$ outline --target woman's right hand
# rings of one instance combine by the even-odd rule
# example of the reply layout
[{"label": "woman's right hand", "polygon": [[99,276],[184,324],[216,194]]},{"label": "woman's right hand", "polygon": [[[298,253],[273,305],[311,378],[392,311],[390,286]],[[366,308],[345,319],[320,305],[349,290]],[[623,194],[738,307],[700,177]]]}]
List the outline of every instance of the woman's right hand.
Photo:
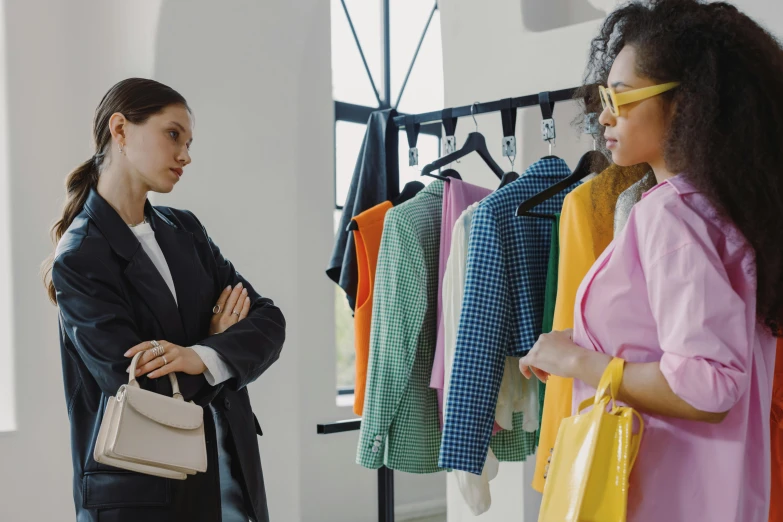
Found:
[{"label": "woman's right hand", "polygon": [[232,289],[231,286],[226,287],[219,297],[216,306],[219,306],[219,313],[213,313],[210,323],[209,335],[221,333],[247,316],[250,308],[250,299],[241,282]]}]

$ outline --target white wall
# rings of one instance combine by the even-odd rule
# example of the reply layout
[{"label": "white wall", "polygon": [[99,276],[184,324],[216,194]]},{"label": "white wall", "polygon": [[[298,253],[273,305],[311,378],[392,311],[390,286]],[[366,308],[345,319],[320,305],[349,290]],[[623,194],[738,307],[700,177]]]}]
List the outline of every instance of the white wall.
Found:
[{"label": "white wall", "polygon": [[[611,10],[617,0],[560,0],[543,2],[538,0],[493,0],[489,2],[476,2],[472,0],[440,0],[446,106],[468,105],[476,101],[485,102],[577,86],[581,82],[591,39],[596,33],[603,19],[592,19],[596,9]],[[537,520],[541,496],[530,487],[534,462],[533,457],[525,464],[501,464],[499,476],[491,483],[492,508],[479,519],[485,522],[517,521],[528,522]],[[554,113],[558,138],[553,154],[563,157],[573,169],[581,155],[593,145],[588,137],[575,131],[569,124],[577,112],[576,103],[556,103]],[[526,167],[548,152],[540,134],[541,111],[538,107],[519,110],[516,135],[521,156],[516,159],[516,171],[521,173]],[[783,35],[783,3],[760,0],[736,0],[734,4],[779,36]],[[499,113],[477,117],[479,129],[486,137],[489,148],[501,166],[509,166],[508,160],[501,156],[502,129]],[[458,168],[466,180],[489,187],[497,187],[497,180],[477,157],[463,159]],[[464,505],[454,479],[448,478],[448,522],[465,522],[476,519]],[[464,118],[457,128],[458,143],[475,127],[471,118]],[[570,26],[556,23],[557,19],[565,21],[588,20]],[[564,26],[549,30],[539,30],[542,26]]]},{"label": "white wall", "polygon": [[2,44],[5,40],[4,7],[0,2],[0,433],[16,429],[16,407],[15,394],[16,390],[13,351],[14,326],[13,322],[14,311],[9,298],[12,294],[11,241],[10,212],[8,201],[10,201],[10,181],[8,175],[8,130],[6,94],[6,51]]},{"label": "white wall", "polygon": [[[333,286],[324,273],[332,247],[333,179],[333,144],[328,1],[174,0],[117,1],[95,0],[5,0],[10,144],[10,220],[13,294],[3,287],[2,299],[13,304],[13,320],[18,430],[0,434],[0,520],[12,522],[73,520],[69,434],[61,377],[56,308],[49,304],[38,276],[39,264],[52,250],[47,231],[62,209],[66,172],[90,155],[90,126],[95,106],[112,83],[129,76],[153,77],[178,89],[189,101],[196,116],[193,162],[172,194],[152,197],[154,203],[191,209],[199,216],[216,242],[252,283],[281,306],[289,322],[288,339],[280,360],[249,390],[265,434],[259,440],[273,521],[367,521],[376,518],[376,473],[353,464],[358,432],[318,437],[315,424],[353,417],[350,409],[336,407]],[[419,477],[397,473],[396,501],[402,512],[445,499],[444,475]]]},{"label": "white wall", "polygon": [[147,47],[145,40],[155,29],[140,23],[140,18],[154,24],[154,16],[140,17],[144,11],[154,15],[156,2],[130,4],[76,0],[65,2],[31,2],[24,0],[5,0],[4,47],[7,59],[7,110],[9,137],[8,156],[2,155],[10,170],[8,206],[10,217],[10,248],[13,284],[11,293],[4,289],[2,299],[11,304],[16,383],[17,430],[0,434],[0,520],[11,522],[73,520],[69,434],[61,376],[56,310],[48,301],[38,274],[39,265],[52,250],[48,232],[63,203],[65,176],[71,168],[90,156],[90,123],[96,104],[110,84],[130,74],[142,75],[151,73],[151,61],[133,58],[134,50]]}]

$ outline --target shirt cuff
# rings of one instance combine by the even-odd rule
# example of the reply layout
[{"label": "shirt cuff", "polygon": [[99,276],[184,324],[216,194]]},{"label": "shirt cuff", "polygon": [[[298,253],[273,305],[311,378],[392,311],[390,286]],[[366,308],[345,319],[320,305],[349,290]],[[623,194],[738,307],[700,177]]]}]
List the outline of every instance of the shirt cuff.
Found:
[{"label": "shirt cuff", "polygon": [[195,351],[207,368],[204,373],[205,378],[210,386],[215,386],[235,376],[226,364],[219,354],[213,349],[209,347],[201,345],[196,345],[191,347]]}]

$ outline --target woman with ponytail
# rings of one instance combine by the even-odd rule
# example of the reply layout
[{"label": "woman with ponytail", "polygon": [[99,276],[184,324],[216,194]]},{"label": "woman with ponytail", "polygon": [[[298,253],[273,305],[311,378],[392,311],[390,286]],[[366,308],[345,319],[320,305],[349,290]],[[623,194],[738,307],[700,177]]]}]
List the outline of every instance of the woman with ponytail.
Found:
[{"label": "woman with ponytail", "polygon": [[[179,183],[191,158],[192,114],[184,98],[171,88],[152,80],[132,78],[112,86],[97,108],[92,126],[96,153],[67,176],[64,215],[51,229],[56,249],[43,266],[44,280],[50,300],[59,307],[59,330],[66,400],[71,427],[74,498],[78,521],[204,521],[227,522],[268,521],[268,512],[257,439],[262,432],[251,408],[246,386],[260,376],[279,356],[285,337],[285,319],[271,300],[260,296],[213,242],[198,219],[190,211],[151,205],[147,198],[148,192],[169,193]],[[171,396],[168,374],[175,371],[184,399],[204,406],[208,460],[207,472],[178,481],[144,475],[97,463],[93,458],[94,446],[107,401],[127,381],[130,358],[143,350],[136,376],[141,388]]]}]

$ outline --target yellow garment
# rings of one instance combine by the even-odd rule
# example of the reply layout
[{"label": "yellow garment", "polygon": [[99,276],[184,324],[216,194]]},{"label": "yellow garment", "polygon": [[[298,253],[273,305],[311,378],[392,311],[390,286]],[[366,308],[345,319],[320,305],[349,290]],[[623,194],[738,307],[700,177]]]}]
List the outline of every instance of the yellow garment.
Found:
[{"label": "yellow garment", "polygon": [[[613,230],[615,205],[619,194],[643,177],[650,168],[645,164],[628,167],[611,166],[592,179],[579,186],[565,197],[560,218],[560,253],[558,269],[558,286],[553,325],[553,332],[573,328],[576,293],[585,275],[613,238]],[[571,415],[572,405],[572,380],[551,375],[546,386],[539,444],[536,461],[536,469],[532,485],[535,490],[543,493],[547,461],[554,444],[561,421]]]}]

